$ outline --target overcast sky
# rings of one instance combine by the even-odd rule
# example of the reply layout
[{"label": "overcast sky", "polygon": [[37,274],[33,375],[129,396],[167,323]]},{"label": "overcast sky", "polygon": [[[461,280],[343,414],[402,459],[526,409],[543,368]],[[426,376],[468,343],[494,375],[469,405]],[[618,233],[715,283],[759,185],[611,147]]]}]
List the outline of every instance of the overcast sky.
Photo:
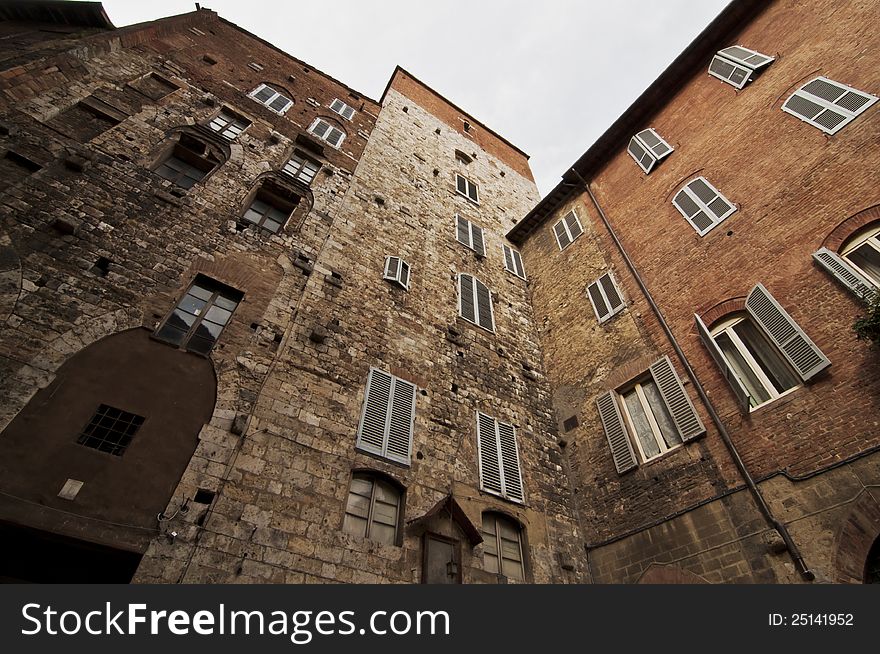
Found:
[{"label": "overcast sky", "polygon": [[[727,4],[727,0],[438,0],[334,0],[330,2],[253,0],[206,0],[201,4],[372,98],[378,99],[397,63],[532,156],[530,162],[542,195],[549,193],[564,172]],[[103,4],[111,20],[118,27],[194,10],[194,3],[181,0],[103,0]]]}]

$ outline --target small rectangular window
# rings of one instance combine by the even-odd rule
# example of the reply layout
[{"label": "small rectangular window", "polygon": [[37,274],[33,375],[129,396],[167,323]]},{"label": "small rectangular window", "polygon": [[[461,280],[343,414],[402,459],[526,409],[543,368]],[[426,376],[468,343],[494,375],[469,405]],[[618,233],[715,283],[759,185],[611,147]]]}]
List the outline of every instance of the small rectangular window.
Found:
[{"label": "small rectangular window", "polygon": [[326,142],[335,148],[339,148],[344,140],[346,135],[343,131],[333,126],[325,120],[318,118],[313,122],[308,131],[320,139]]},{"label": "small rectangular window", "polygon": [[409,290],[410,276],[410,268],[409,264],[402,260],[400,257],[386,256],[385,261],[384,275],[383,278],[396,283],[406,290]]},{"label": "small rectangular window", "polygon": [[479,469],[481,489],[517,503],[522,503],[524,499],[523,485],[516,433],[514,425],[501,422],[495,418],[477,411],[477,433]]},{"label": "small rectangular window", "polygon": [[673,204],[697,232],[702,237],[737,210],[735,206],[716,190],[705,177],[698,177],[690,182],[676,194],[673,200]]},{"label": "small rectangular window", "polygon": [[553,230],[560,250],[564,250],[569,245],[584,232],[575,211],[571,211],[553,225]]},{"label": "small rectangular window", "polygon": [[655,130],[649,128],[641,131],[632,137],[627,150],[644,172],[648,175],[657,163],[662,159],[672,153],[674,149],[664,140],[659,136]]},{"label": "small rectangular window", "polygon": [[229,140],[234,140],[250,125],[250,121],[233,112],[229,109],[224,107],[208,124],[209,128],[218,133],[225,138]]},{"label": "small rectangular window", "polygon": [[355,109],[338,99],[334,99],[330,106],[330,109],[340,115],[347,120],[352,120],[355,114]]},{"label": "small rectangular window", "polygon": [[505,244],[502,244],[505,264],[505,269],[522,279],[526,279],[522,261],[521,254],[517,251]]},{"label": "small rectangular window", "polygon": [[878,101],[877,97],[824,77],[817,77],[804,85],[790,96],[782,106],[782,110],[818,128],[829,135],[836,133]]},{"label": "small rectangular window", "polygon": [[203,179],[221,163],[215,152],[203,142],[186,134],[180,134],[177,141],[168,154],[154,170],[157,174],[177,186],[187,190]]},{"label": "small rectangular window", "polygon": [[737,45],[720,50],[712,59],[709,69],[709,74],[716,77],[738,89],[742,89],[747,83],[753,79],[757,71],[773,62],[774,58]]},{"label": "small rectangular window", "polygon": [[311,184],[322,165],[299,151],[295,151],[291,157],[284,165],[282,172],[290,176],[308,186]]},{"label": "small rectangular window", "polygon": [[416,402],[416,385],[375,368],[371,368],[368,378],[362,415],[357,434],[357,448],[406,465],[410,465]]},{"label": "small rectangular window", "polygon": [[596,316],[599,322],[603,323],[624,309],[626,305],[622,295],[617,286],[612,274],[608,272],[589,285],[587,291]]},{"label": "small rectangular window", "polygon": [[80,433],[77,443],[89,447],[117,456],[121,456],[130,444],[134,436],[144,422],[146,418],[107,405],[101,404],[89,422]]},{"label": "small rectangular window", "polygon": [[280,91],[269,85],[265,84],[261,84],[249,94],[251,98],[262,104],[274,112],[283,115],[293,104],[293,100]]},{"label": "small rectangular window", "polygon": [[225,328],[242,297],[242,293],[203,275],[198,275],[184,296],[154,334],[155,338],[201,355],[207,356]]},{"label": "small rectangular window", "polygon": [[491,332],[495,331],[491,294],[487,286],[471,275],[461,273],[459,277],[459,313],[462,318]]},{"label": "small rectangular window", "polygon": [[465,246],[473,250],[480,256],[485,256],[485,245],[483,229],[456,213],[456,239]]},{"label": "small rectangular window", "polygon": [[479,196],[477,184],[464,176],[456,174],[456,191],[460,194],[476,204],[479,204]]},{"label": "small rectangular window", "polygon": [[93,96],[89,96],[81,101],[52,118],[47,124],[62,133],[82,143],[86,143],[120,123],[124,117],[119,111]]}]

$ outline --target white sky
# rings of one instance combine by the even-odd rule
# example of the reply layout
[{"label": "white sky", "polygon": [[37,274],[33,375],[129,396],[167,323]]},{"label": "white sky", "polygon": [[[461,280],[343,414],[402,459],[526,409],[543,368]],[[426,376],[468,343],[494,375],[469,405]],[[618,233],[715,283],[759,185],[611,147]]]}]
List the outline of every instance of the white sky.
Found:
[{"label": "white sky", "polygon": [[[725,6],[728,0],[445,0],[335,0],[329,1],[205,0],[202,5],[372,98],[378,99],[397,63],[532,156],[530,163],[542,196],[550,191],[567,169]],[[103,0],[103,4],[112,22],[118,27],[194,10],[194,2],[181,0]]]}]

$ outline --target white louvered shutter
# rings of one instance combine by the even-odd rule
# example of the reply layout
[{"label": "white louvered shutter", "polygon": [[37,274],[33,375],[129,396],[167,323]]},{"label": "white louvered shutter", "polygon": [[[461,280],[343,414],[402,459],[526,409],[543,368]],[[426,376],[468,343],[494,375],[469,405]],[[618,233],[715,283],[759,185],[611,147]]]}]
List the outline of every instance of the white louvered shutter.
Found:
[{"label": "white louvered shutter", "polygon": [[409,289],[410,266],[405,262],[401,260],[399,275],[398,280],[403,287]]},{"label": "white louvered shutter", "polygon": [[647,175],[649,174],[658,161],[671,153],[673,149],[667,142],[660,137],[654,129],[650,128],[638,132],[631,140],[628,151]]},{"label": "white louvered shutter", "polygon": [[515,429],[512,425],[496,421],[501,455],[501,466],[503,473],[504,495],[509,499],[522,502],[524,498],[519,455]]},{"label": "white louvered shutter", "polygon": [[393,377],[389,374],[376,369],[371,369],[368,377],[366,393],[360,427],[358,431],[356,447],[365,451],[380,455],[383,454]]},{"label": "white louvered shutter", "polygon": [[603,322],[622,310],[625,305],[622,295],[618,289],[614,280],[610,273],[606,273],[597,280],[589,285],[587,291],[598,320]]},{"label": "white louvered shutter", "polygon": [[861,299],[866,300],[876,291],[875,285],[844,259],[835,253],[823,247],[812,255],[815,261],[855,295]]},{"label": "white louvered shutter", "polygon": [[668,356],[654,363],[649,369],[665,403],[683,441],[691,440],[705,433],[705,428],[682,384]]},{"label": "white louvered shutter", "polygon": [[395,377],[393,380],[388,430],[385,455],[388,459],[409,465],[411,460],[411,450],[415,409],[416,387],[409,382]]},{"label": "white louvered shutter", "polygon": [[264,85],[260,85],[255,91],[252,95],[253,98],[262,103],[264,103],[268,100],[275,95],[275,91],[271,87]]},{"label": "white louvered shutter", "polygon": [[709,68],[709,73],[714,76],[730,84],[738,89],[742,89],[752,76],[752,70],[748,67],[730,60],[716,53],[711,62]]},{"label": "white louvered shutter", "polygon": [[502,245],[505,262],[505,266],[508,271],[515,272],[515,267],[513,261],[512,253],[512,249],[503,243]]},{"label": "white louvered shutter", "polygon": [[523,279],[525,279],[525,275],[521,256],[519,252],[508,246],[506,244],[502,244],[506,270],[514,274]]},{"label": "white louvered shutter", "polygon": [[672,203],[702,237],[713,228],[736,211],[736,207],[731,203],[703,177],[698,177],[690,182],[676,194]]},{"label": "white louvered shutter", "polygon": [[479,280],[475,279],[477,304],[478,324],[482,327],[490,331],[494,331],[494,325],[491,296],[489,289]]},{"label": "white louvered shutter", "polygon": [[516,270],[516,274],[523,279],[527,278],[526,277],[523,264],[521,255],[519,251],[512,250],[512,254]]},{"label": "white louvered shutter", "polygon": [[877,97],[824,77],[817,77],[806,84],[792,94],[781,107],[783,111],[789,113],[829,134],[834,134],[878,101]]},{"label": "white louvered shutter", "polygon": [[415,408],[416,387],[411,383],[374,368],[371,368],[368,378],[365,402],[356,444],[356,448],[402,463],[410,465]]},{"label": "white louvered shutter", "polygon": [[767,335],[777,346],[794,368],[803,381],[807,381],[830,365],[830,361],[803,331],[762,284],[757,284],[748,295],[746,302],[746,309],[757,324],[761,326]]},{"label": "white louvered shutter", "polygon": [[622,417],[612,392],[608,392],[597,398],[597,406],[599,414],[610,448],[613,460],[618,473],[622,474],[637,467],[637,461]]},{"label": "white louvered shutter", "polygon": [[474,288],[474,278],[466,274],[459,274],[460,315],[467,320],[475,323],[477,322],[476,307],[476,300]]},{"label": "white louvered shutter", "polygon": [[497,494],[503,494],[502,470],[500,463],[499,449],[497,439],[495,419],[477,411],[477,425],[479,456],[480,480],[482,489]]},{"label": "white louvered shutter", "polygon": [[628,152],[647,175],[652,170],[657,160],[649,150],[637,137],[633,136],[627,149]]},{"label": "white louvered shutter", "polygon": [[564,224],[564,222],[561,218],[554,226],[553,228],[560,250],[565,249],[571,242]]},{"label": "white louvered shutter", "polygon": [[728,382],[732,389],[742,410],[747,413],[750,411],[751,402],[751,398],[748,392],[734,371],[728,364],[723,354],[706,326],[699,316],[695,314],[695,320],[697,325],[699,337]]}]

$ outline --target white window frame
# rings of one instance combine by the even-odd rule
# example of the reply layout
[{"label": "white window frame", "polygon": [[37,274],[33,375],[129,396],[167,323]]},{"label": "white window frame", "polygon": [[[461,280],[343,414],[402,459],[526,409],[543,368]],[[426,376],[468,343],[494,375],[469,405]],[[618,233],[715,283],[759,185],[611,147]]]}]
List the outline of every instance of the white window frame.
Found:
[{"label": "white window frame", "polygon": [[[754,78],[755,72],[767,66],[773,62],[775,58],[737,44],[723,49],[717,52],[714,56],[707,73],[738,89],[742,89],[749,82]],[[717,59],[740,70],[745,73],[741,83],[737,83],[726,77],[712,70],[712,65]],[[764,61],[756,62],[749,62],[747,58],[743,58],[729,52],[733,48],[737,48],[750,53],[748,58],[759,57]]]},{"label": "white window frame", "polygon": [[[625,421],[629,439],[635,445],[643,464],[658,458],[669,452],[682,447],[684,440],[670,447],[666,443],[649,402],[644,392],[642,384],[648,380],[654,381],[650,375],[641,378],[634,383],[628,385],[622,390],[615,393]],[[659,449],[659,453],[649,458],[645,453],[624,397],[624,396],[634,390],[646,416],[655,441]]]},{"label": "white window frame", "polygon": [[[699,235],[704,236],[738,210],[736,205],[729,200],[703,176],[699,176],[688,181],[673,197],[673,205]],[[701,181],[707,185],[711,191],[715,192],[715,197],[708,203],[702,201],[690,187],[697,181]],[[678,203],[676,199],[682,191],[697,205],[699,210],[689,217],[686,212]],[[716,215],[708,206],[713,201],[718,198],[722,199],[730,208],[721,216]],[[706,215],[706,217],[712,220],[712,224],[703,229],[699,228],[691,219],[701,212]]]},{"label": "white window frame", "polygon": [[[600,324],[606,322],[625,309],[627,305],[625,297],[616,281],[612,271],[608,271],[592,282],[588,287],[586,294],[590,301],[597,319]],[[617,292],[621,301],[619,306],[612,310],[611,303],[608,298],[607,293],[601,282],[604,277],[609,277],[611,283]],[[589,292],[589,287],[594,285],[597,287],[601,296],[609,311],[604,317],[600,315],[592,296]]]},{"label": "white window frame", "polygon": [[840,255],[850,265],[865,277],[866,280],[872,283],[875,290],[880,290],[880,279],[877,279],[861,268],[848,257],[851,253],[865,244],[880,253],[880,225],[876,225],[851,238],[842,249]]},{"label": "white window frame", "polygon": [[[517,432],[515,426],[509,423],[505,423],[490,415],[478,410],[476,414],[478,469],[481,491],[491,494],[517,504],[525,504],[525,487],[522,474],[522,459],[519,450]],[[481,415],[493,421],[494,427],[494,438],[498,457],[499,477],[501,488],[500,492],[485,487],[483,482],[484,478],[483,469],[483,456],[480,429],[480,419]],[[522,499],[514,497],[508,494],[500,432],[500,424],[504,424],[512,430],[519,477],[519,483],[522,494]]]},{"label": "white window frame", "polygon": [[[456,177],[455,181],[456,193],[464,197],[469,201],[479,206],[479,185],[471,180],[467,177],[456,172],[455,177]],[[459,191],[459,178],[465,181],[465,192]],[[470,191],[473,189],[474,197],[470,197]]]},{"label": "white window frame", "polygon": [[[282,169],[283,173],[304,184],[309,187],[322,167],[320,163],[303,154],[299,151],[295,150],[285,163]],[[314,172],[310,175],[302,173],[307,169],[310,170],[314,167]]]},{"label": "white window frame", "polygon": [[[239,136],[251,125],[251,121],[248,120],[227,107],[223,107],[208,123],[208,128],[217,133],[222,137],[230,141],[234,141]],[[219,128],[214,126],[215,120],[223,126]]]},{"label": "white window frame", "polygon": [[351,122],[356,114],[355,109],[343,101],[335,97],[334,100],[330,103],[329,108],[336,113]]},{"label": "white window frame", "polygon": [[[456,241],[474,251],[479,257],[486,257],[486,250],[485,231],[479,226],[459,214],[455,214],[455,231]],[[467,223],[468,227],[468,234],[469,242],[462,241],[459,237],[459,222]],[[476,248],[474,235],[476,230],[480,230],[481,238],[483,246],[483,251],[481,252]]]},{"label": "white window frame", "polygon": [[[517,250],[511,247],[506,244],[502,243],[502,251],[506,270],[521,279],[526,280],[526,276],[524,270],[521,253]],[[508,264],[508,251],[510,254],[510,261],[512,261],[514,267],[512,269]]]},{"label": "white window frame", "polygon": [[[399,256],[387,255],[385,259],[383,279],[390,281],[397,284],[405,290],[409,291],[411,280],[411,266]],[[396,271],[389,270],[389,264],[392,259],[396,259],[398,263],[396,267]],[[406,270],[406,282],[402,281],[404,267]]]},{"label": "white window frame", "polygon": [[[783,111],[819,129],[825,133],[831,135],[835,134],[876,103],[880,98],[868,93],[822,76],[818,76],[805,83],[788,98],[782,106]],[[817,81],[822,81],[835,87],[840,91],[840,95],[833,101],[826,100],[806,90],[806,87]],[[811,119],[790,109],[788,105],[796,96],[824,108]],[[835,103],[850,93],[857,95],[867,99],[859,108],[853,111]],[[831,129],[822,125],[814,119],[825,113],[826,109],[845,118]]]},{"label": "white window frame", "polygon": [[[551,229],[558,245],[561,251],[570,246],[577,238],[583,234],[583,227],[576,212],[573,209],[568,212],[554,224]],[[561,223],[566,234],[570,242],[564,246],[563,246],[559,239],[556,229],[555,227]],[[573,216],[580,230],[577,236],[572,236],[572,234],[566,219],[569,215]]]},{"label": "white window frame", "polygon": [[[318,116],[312,123],[308,129],[308,132],[317,138],[325,142],[333,148],[340,149],[347,136],[344,130],[335,126],[329,121]],[[315,131],[320,124],[326,125],[329,129],[325,131],[325,135],[331,135],[334,129],[342,135],[337,144],[335,144],[324,136],[320,135]]]},{"label": "white window frame", "polygon": [[[458,273],[456,282],[458,297],[458,316],[476,326],[490,332],[495,333],[496,329],[491,289],[474,275],[469,273]],[[467,275],[471,278],[474,301],[475,313],[475,320],[471,320],[463,315],[461,287],[461,275]],[[489,297],[489,309],[492,325],[491,329],[489,329],[479,323],[480,309],[479,297],[477,291],[477,281],[486,287]]]},{"label": "white window frame", "polygon": [[[271,111],[280,115],[284,115],[294,104],[293,99],[281,92],[276,87],[263,83],[257,87],[248,95],[255,101],[264,106]],[[270,106],[278,97],[282,97],[287,100],[287,104],[280,110],[274,108]],[[255,96],[265,89],[269,89],[274,93],[265,100],[261,100]]]},{"label": "white window frame", "polygon": [[[667,142],[652,128],[647,128],[637,133],[632,137],[629,145],[626,150],[634,160],[645,173],[649,175],[658,162],[667,157],[674,152],[674,148]],[[643,136],[646,132],[650,132],[654,137],[660,141],[660,144],[653,146],[648,145]],[[632,144],[634,140],[643,150],[645,154],[639,159],[632,150]],[[658,155],[655,149],[659,145],[666,146],[667,152]],[[647,157],[649,163],[644,163]]]}]

